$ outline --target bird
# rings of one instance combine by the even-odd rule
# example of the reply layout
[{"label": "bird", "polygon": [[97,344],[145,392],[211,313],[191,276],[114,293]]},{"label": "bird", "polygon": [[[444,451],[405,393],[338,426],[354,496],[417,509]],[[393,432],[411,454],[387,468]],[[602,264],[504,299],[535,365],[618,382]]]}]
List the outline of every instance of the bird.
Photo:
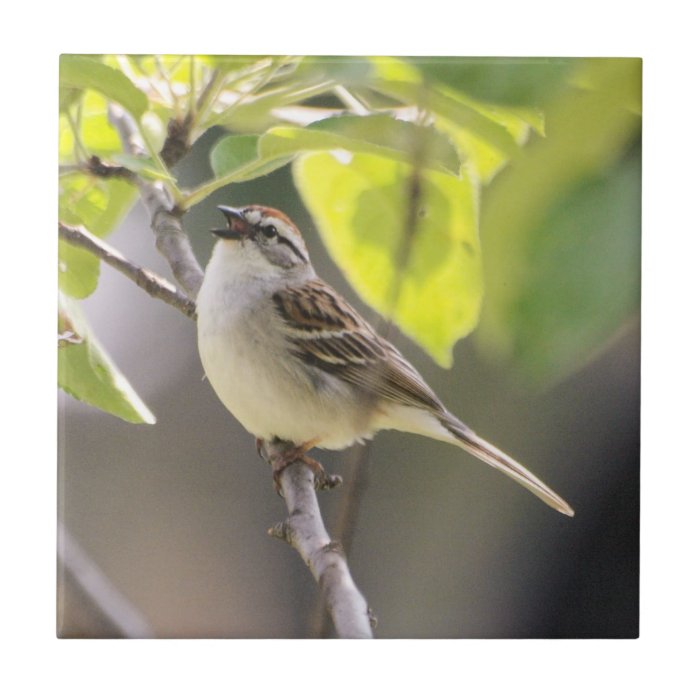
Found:
[{"label": "bird", "polygon": [[234,207],[220,205],[227,226],[211,229],[216,241],[196,300],[198,350],[205,374],[221,402],[260,445],[275,439],[292,445],[272,466],[277,476],[291,462],[301,458],[317,470],[321,466],[305,454],[314,447],[336,451],[370,439],[381,430],[392,429],[421,435],[457,446],[515,480],[558,512],[572,517],[574,512],[567,502],[521,464],[485,440],[451,413],[412,365],[391,342],[381,336],[334,288],[319,278],[312,266],[302,234],[289,217],[278,209],[261,205]]}]

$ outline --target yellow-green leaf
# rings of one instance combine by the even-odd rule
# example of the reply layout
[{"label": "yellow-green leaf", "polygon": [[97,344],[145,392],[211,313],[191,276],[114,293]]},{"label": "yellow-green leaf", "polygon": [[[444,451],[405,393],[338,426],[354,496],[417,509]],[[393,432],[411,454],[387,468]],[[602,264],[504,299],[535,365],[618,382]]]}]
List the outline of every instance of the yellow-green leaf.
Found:
[{"label": "yellow-green leaf", "polygon": [[431,86],[402,81],[387,81],[378,79],[371,84],[372,88],[403,102],[428,110],[453,123],[466,129],[505,155],[512,155],[518,152],[518,143],[504,126],[472,106],[465,99],[456,99],[449,91],[439,90]]},{"label": "yellow-green leaf", "polygon": [[113,363],[94,336],[77,303],[59,295],[59,318],[58,381],[59,387],[77,399],[132,423],[155,423],[155,417]]},{"label": "yellow-green leaf", "polygon": [[[88,154],[100,156],[109,159],[116,153],[121,152],[122,146],[116,131],[109,122],[107,110],[107,101],[104,96],[91,90],[80,93],[80,109],[71,109],[81,143]],[[59,156],[62,163],[72,163],[76,161],[75,154],[75,135],[69,121],[67,114],[61,113],[59,121]]]},{"label": "yellow-green leaf", "polygon": [[97,60],[85,56],[65,54],[61,56],[60,61],[59,82],[60,86],[66,88],[91,89],[99,92],[109,99],[120,104],[132,113],[134,117],[138,118],[148,109],[148,100],[144,93],[135,86],[124,73]]},{"label": "yellow-green leaf", "polygon": [[558,91],[562,89],[575,64],[574,59],[550,58],[519,58],[480,57],[474,58],[452,57],[428,58],[421,57],[410,59],[430,81],[449,86],[487,102],[512,105],[540,106]]},{"label": "yellow-green leaf", "polygon": [[527,138],[531,128],[542,134],[544,130],[543,113],[536,108],[528,106],[500,105],[477,100],[449,86],[426,84],[416,67],[405,61],[376,59],[376,76],[371,84],[375,90],[409,104],[413,103],[433,113],[435,126],[450,137],[462,156],[462,160],[468,160],[472,169],[483,182],[488,182],[518,151]]},{"label": "yellow-green leaf", "polygon": [[69,296],[75,298],[86,298],[95,291],[99,280],[100,262],[96,256],[64,241],[59,241],[58,248],[58,280],[60,290]]},{"label": "yellow-green leaf", "polygon": [[285,165],[292,159],[291,155],[279,157],[260,157],[258,150],[258,143],[259,137],[254,135],[232,135],[223,138],[217,142],[210,154],[210,163],[215,176],[223,181],[218,186],[235,182],[240,182],[253,179],[268,174]]},{"label": "yellow-green leaf", "polygon": [[231,135],[220,139],[211,150],[210,157],[210,163],[214,173],[218,178],[244,169],[259,160],[258,149],[258,135]]},{"label": "yellow-green leaf", "polygon": [[147,179],[154,180],[163,180],[175,183],[176,180],[174,176],[162,172],[152,158],[144,155],[135,155],[123,153],[118,153],[113,156],[111,162],[123,166]]},{"label": "yellow-green leaf", "polygon": [[315,122],[305,128],[289,127],[277,127],[271,129],[261,137],[258,146],[261,157],[272,158],[292,155],[306,151],[326,151],[342,149],[352,152],[374,154],[411,163],[419,160],[424,167],[459,175],[461,162],[454,147],[446,136],[433,128],[395,119],[387,115],[372,115],[368,116],[347,116],[333,117]]},{"label": "yellow-green leaf", "polygon": [[116,178],[102,179],[78,172],[59,179],[59,220],[71,225],[83,225],[93,234],[104,237],[114,229],[130,209],[137,194],[136,188],[128,182]]},{"label": "yellow-green leaf", "polygon": [[[83,225],[92,233],[101,237],[108,235],[128,212],[137,194],[135,188],[127,182],[117,179],[101,179],[77,172],[59,179],[59,220],[68,225]],[[75,298],[85,298],[93,292],[97,286],[99,275],[99,259],[85,251],[60,241],[58,252],[59,265],[58,274],[59,288],[68,295]]]},{"label": "yellow-green leaf", "polygon": [[[466,174],[460,178],[434,171],[421,170],[417,189],[412,166],[370,154],[353,154],[345,158],[328,153],[302,155],[295,163],[293,171],[295,182],[331,256],[364,301],[392,320],[409,336],[422,346],[442,367],[451,365],[453,344],[472,330],[477,323],[482,296],[481,254],[477,231],[477,190]],[[410,232],[409,215],[411,201],[416,203],[415,229]]]}]

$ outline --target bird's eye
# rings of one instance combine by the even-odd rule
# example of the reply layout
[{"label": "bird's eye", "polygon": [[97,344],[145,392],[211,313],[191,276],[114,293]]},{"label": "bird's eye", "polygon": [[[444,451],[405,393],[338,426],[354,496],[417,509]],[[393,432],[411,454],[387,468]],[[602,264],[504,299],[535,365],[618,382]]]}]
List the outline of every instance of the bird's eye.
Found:
[{"label": "bird's eye", "polygon": [[262,234],[270,240],[278,235],[278,231],[274,225],[267,225],[262,228]]}]

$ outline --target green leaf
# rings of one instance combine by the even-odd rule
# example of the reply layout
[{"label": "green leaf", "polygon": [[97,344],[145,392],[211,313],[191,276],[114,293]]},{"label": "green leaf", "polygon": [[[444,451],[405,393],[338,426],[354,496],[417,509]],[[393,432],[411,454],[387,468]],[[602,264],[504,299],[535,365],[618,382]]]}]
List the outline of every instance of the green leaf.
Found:
[{"label": "green leaf", "polygon": [[[107,107],[107,100],[99,93],[90,90],[80,93],[80,121],[77,127],[81,143],[89,154],[94,154],[109,159],[113,154],[121,152],[122,148],[118,134],[108,120]],[[62,163],[71,163],[75,162],[74,152],[75,138],[66,114],[61,114],[59,122],[59,156]]]},{"label": "green leaf", "polygon": [[117,178],[101,179],[79,172],[59,179],[59,220],[71,225],[83,225],[93,234],[103,237],[112,231],[129,211],[137,194],[136,188],[128,182]]},{"label": "green leaf", "polygon": [[300,153],[317,150],[326,151],[340,150],[382,155],[409,163],[419,160],[422,165],[444,172],[459,174],[459,158],[455,149],[444,135],[431,128],[400,121],[387,116],[352,117],[348,116],[321,120],[306,128],[288,127],[274,127],[260,137],[253,135],[234,135],[222,138],[211,151],[210,162],[217,179],[203,186],[187,199],[187,204],[191,206],[224,185],[253,179],[269,173],[285,165]]},{"label": "green leaf", "polygon": [[372,64],[366,59],[358,57],[291,57],[287,59],[274,56],[270,66],[273,70],[267,73],[259,70],[265,67],[265,61],[253,67],[256,73],[252,80],[247,80],[246,71],[241,71],[242,82],[233,75],[236,80],[236,89],[243,92],[232,105],[217,113],[210,115],[203,125],[207,127],[217,125],[239,132],[259,133],[283,121],[274,113],[276,109],[290,105],[303,103],[333,90],[336,84],[351,85],[366,85],[373,70]]},{"label": "green leaf", "polygon": [[297,67],[294,75],[295,79],[310,84],[331,80],[347,86],[365,85],[374,72],[374,67],[371,59],[358,56],[307,56],[302,59]]},{"label": "green leaf", "polygon": [[410,59],[413,64],[417,66],[430,82],[448,86],[483,101],[509,105],[541,106],[565,86],[566,79],[570,76],[575,65],[575,60],[555,58],[457,58],[453,57],[427,58],[418,57]]},{"label": "green leaf", "polygon": [[73,298],[85,298],[92,294],[97,287],[100,269],[100,261],[96,256],[64,241],[59,241],[58,252],[59,263],[58,272],[59,289]]},{"label": "green leaf", "polygon": [[468,131],[505,155],[514,155],[519,151],[518,143],[504,126],[474,107],[461,95],[456,96],[448,91],[436,89],[430,86],[402,81],[393,81],[377,80],[371,85],[374,89],[410,105],[414,105],[432,112],[455,125]]},{"label": "green leaf", "polygon": [[59,89],[59,112],[63,113],[68,111],[70,107],[78,101],[81,95],[81,91],[78,89],[60,86]]},{"label": "green leaf", "polygon": [[59,301],[59,336],[58,363],[58,384],[64,391],[77,399],[132,423],[155,423],[155,417],[139,397],[129,383],[115,366],[95,338],[78,305],[60,294]]},{"label": "green leaf", "polygon": [[626,66],[630,71],[638,74],[638,79],[630,80],[623,84],[617,86],[617,90],[613,94],[606,89],[610,68],[610,59],[600,58],[582,60],[572,78],[572,82],[585,90],[600,90],[607,92],[607,96],[613,99],[621,106],[641,116],[642,110],[641,69],[641,59],[613,59],[618,66],[622,67]]},{"label": "green leaf", "polygon": [[531,128],[543,135],[544,131],[544,120],[542,112],[536,108],[525,106],[504,106],[480,101],[447,86],[426,84],[416,67],[404,61],[377,61],[377,76],[371,84],[373,89],[408,104],[414,104],[433,113],[435,127],[449,136],[465,160],[469,162],[473,170],[483,182],[488,182],[511,158],[519,153],[519,148],[527,140]]},{"label": "green leaf", "polygon": [[[471,163],[482,182],[488,183],[495,175],[518,152],[512,148],[505,149],[484,134],[484,130],[476,129],[469,123],[461,122],[456,113],[444,111],[436,115],[435,121],[436,127],[447,133],[463,155],[463,159]],[[531,129],[535,129],[539,134],[544,134],[544,119],[542,113],[532,108],[511,108],[481,103],[466,96],[448,92],[445,96],[456,102],[463,104],[504,129],[515,144],[522,145],[527,141]]]},{"label": "green leaf", "polygon": [[301,102],[329,91],[334,86],[330,80],[324,82],[306,85],[293,82],[268,90],[257,96],[249,96],[243,101],[236,103],[205,121],[203,126],[207,127],[218,125],[241,132],[253,132],[258,133],[281,121],[272,112],[277,108]]},{"label": "green leaf", "polygon": [[374,69],[372,78],[387,81],[398,81],[419,84],[423,83],[423,77],[421,71],[409,61],[405,59],[385,56],[386,57],[371,57],[370,60]]},{"label": "green leaf", "polygon": [[254,135],[231,135],[223,138],[215,145],[210,154],[210,164],[217,178],[226,178],[225,182],[220,185],[250,180],[268,174],[290,162],[292,156],[272,157],[259,157],[258,146],[259,137]]},{"label": "green leaf", "polygon": [[148,101],[144,93],[139,90],[122,72],[99,61],[84,56],[64,54],[60,58],[59,85],[65,88],[91,89],[101,93],[110,100],[119,103],[129,111],[136,118],[140,117],[148,107]]},{"label": "green leaf", "polygon": [[[383,314],[393,319],[403,331],[421,345],[442,367],[451,365],[453,344],[474,328],[478,318],[482,295],[481,257],[477,229],[477,191],[466,174],[459,178],[434,171],[422,170],[417,189],[413,169],[404,163],[368,154],[352,154],[349,162],[332,153],[308,154],[296,160],[293,171],[295,183],[312,215],[329,253],[362,299]],[[417,215],[414,233],[407,235],[409,202],[415,202]]]},{"label": "green leaf", "polygon": [[154,180],[167,180],[175,183],[175,177],[171,175],[167,175],[161,171],[151,157],[145,156],[120,153],[114,155],[111,161],[116,164],[123,166],[147,179]]},{"label": "green leaf", "polygon": [[329,151],[341,149],[352,152],[373,154],[395,159],[411,164],[418,161],[425,167],[458,175],[460,171],[459,157],[453,146],[445,136],[431,127],[424,127],[383,115],[368,116],[341,116],[318,121],[305,128],[289,127],[275,127],[262,136],[259,143],[259,151],[263,158],[288,156],[307,151]]},{"label": "green leaf", "polygon": [[169,120],[170,110],[159,110],[163,114],[163,118],[156,110],[148,110],[143,115],[141,119],[142,135],[148,139],[149,145],[153,153],[157,153],[163,148],[167,134],[166,122]]},{"label": "green leaf", "polygon": [[550,381],[565,375],[582,364],[617,331],[620,326],[638,311],[640,298],[641,160],[637,157],[627,160],[603,176],[582,180],[550,209],[544,221],[530,232],[526,257],[529,273],[523,277],[517,301],[510,316],[510,331],[513,337],[512,358],[514,365],[536,382]]},{"label": "green leaf", "polygon": [[234,73],[272,58],[258,55],[198,55],[196,60],[208,65],[226,72]]},{"label": "green leaf", "polygon": [[[97,236],[104,237],[114,229],[129,210],[136,196],[136,189],[129,183],[116,179],[103,179],[95,178],[83,173],[75,173],[59,179],[59,220],[68,225],[81,225]],[[100,266],[99,259],[87,252],[60,240],[58,252],[59,264],[58,280],[60,289],[67,295],[77,298],[84,298],[93,293],[97,286]]]},{"label": "green leaf", "polygon": [[291,157],[263,159],[258,156],[258,137],[253,135],[234,135],[222,138],[210,152],[210,162],[215,178],[201,185],[186,196],[183,201],[183,207],[190,208],[202,201],[219,189],[231,183],[242,182],[266,175],[285,165],[290,161]]},{"label": "green leaf", "polygon": [[616,163],[640,132],[640,118],[624,105],[640,88],[641,62],[609,58],[599,75],[598,89],[570,89],[549,105],[547,113],[547,137],[531,144],[494,182],[484,198],[482,231],[485,254],[486,304],[476,340],[486,355],[514,363],[524,376],[540,382],[566,374],[586,360],[634,310],[638,284],[634,277],[638,270],[639,224],[638,220],[639,194],[638,165]]},{"label": "green leaf", "polygon": [[220,139],[211,150],[210,157],[210,163],[215,176],[220,177],[241,169],[258,160],[258,135],[232,135]]}]

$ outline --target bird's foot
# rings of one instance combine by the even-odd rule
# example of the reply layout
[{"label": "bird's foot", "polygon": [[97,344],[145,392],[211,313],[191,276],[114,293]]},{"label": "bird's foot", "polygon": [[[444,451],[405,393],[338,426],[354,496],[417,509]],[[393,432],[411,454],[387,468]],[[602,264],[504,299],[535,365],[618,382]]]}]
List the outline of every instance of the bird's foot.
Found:
[{"label": "bird's foot", "polygon": [[[273,471],[273,482],[276,492],[281,496],[281,476],[285,469],[295,462],[300,461],[310,467],[314,477],[314,487],[318,490],[327,490],[340,485],[343,479],[339,476],[327,474],[323,467],[319,462],[308,456],[307,451],[313,447],[315,442],[311,441],[298,446],[292,446],[288,449],[273,455],[268,459]],[[259,454],[262,456],[262,440],[257,440]]]}]

